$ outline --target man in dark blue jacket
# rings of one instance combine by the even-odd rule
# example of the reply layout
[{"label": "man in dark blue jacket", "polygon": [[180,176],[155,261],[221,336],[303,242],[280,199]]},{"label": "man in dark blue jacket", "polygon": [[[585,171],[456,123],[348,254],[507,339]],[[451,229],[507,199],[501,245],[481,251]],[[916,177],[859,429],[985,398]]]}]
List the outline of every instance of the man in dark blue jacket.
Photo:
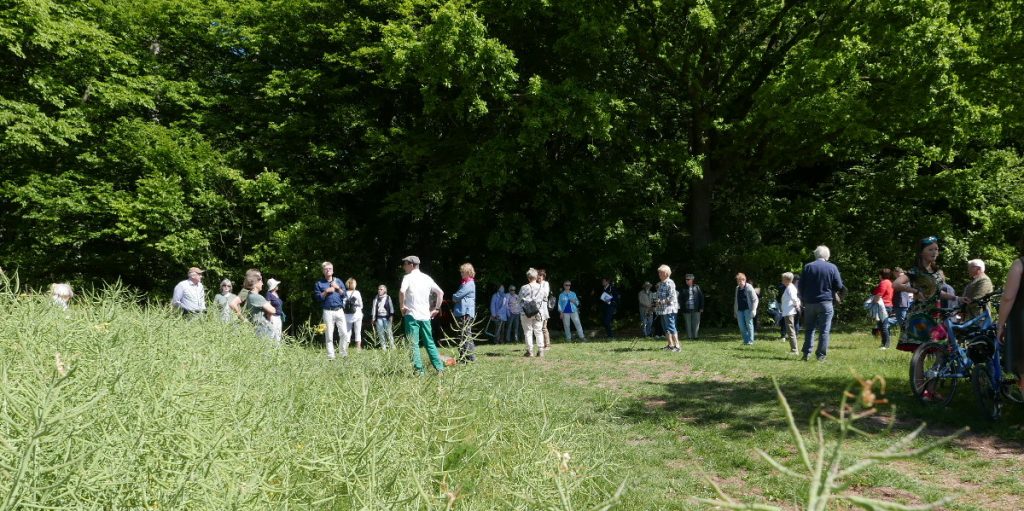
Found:
[{"label": "man in dark blue jacket", "polygon": [[316,301],[322,308],[322,319],[326,328],[324,333],[328,359],[332,361],[335,357],[334,336],[336,330],[339,335],[339,345],[343,357],[348,356],[348,346],[351,335],[349,331],[344,309],[347,292],[344,282],[334,276],[333,264],[329,262],[322,262],[322,269],[324,278],[317,281],[314,287],[314,297]]},{"label": "man in dark blue jacket", "polygon": [[831,257],[828,246],[820,245],[814,251],[815,261],[805,265],[801,274],[798,289],[799,297],[804,309],[805,340],[802,349],[802,360],[808,360],[812,348],[814,331],[818,330],[819,338],[815,353],[818,361],[824,361],[827,355],[831,324],[834,314],[833,302],[839,302],[838,293],[844,288],[838,268],[827,260]]}]

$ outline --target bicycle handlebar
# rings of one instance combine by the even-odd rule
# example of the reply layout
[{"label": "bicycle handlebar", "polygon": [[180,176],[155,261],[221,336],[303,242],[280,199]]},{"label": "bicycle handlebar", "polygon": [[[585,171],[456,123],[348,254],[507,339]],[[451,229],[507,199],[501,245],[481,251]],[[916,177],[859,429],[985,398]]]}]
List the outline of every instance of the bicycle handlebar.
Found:
[{"label": "bicycle handlebar", "polygon": [[986,304],[992,300],[992,299],[997,297],[1001,297],[1003,291],[1002,289],[998,289],[985,295],[974,301],[974,303],[982,304]]}]

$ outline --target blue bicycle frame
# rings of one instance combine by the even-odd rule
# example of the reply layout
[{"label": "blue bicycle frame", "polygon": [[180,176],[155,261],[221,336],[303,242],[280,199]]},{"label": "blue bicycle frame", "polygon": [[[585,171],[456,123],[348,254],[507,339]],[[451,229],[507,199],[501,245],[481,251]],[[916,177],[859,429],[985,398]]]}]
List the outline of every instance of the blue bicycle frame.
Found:
[{"label": "blue bicycle frame", "polygon": [[992,326],[993,322],[990,310],[986,307],[982,314],[965,322],[956,322],[956,314],[961,308],[938,309],[943,317],[942,323],[946,336],[944,340],[940,339],[920,345],[911,360],[910,373],[911,386],[915,396],[925,403],[946,405],[951,401],[956,389],[958,380],[971,377],[971,370],[974,363],[960,340],[964,333],[981,331]]}]

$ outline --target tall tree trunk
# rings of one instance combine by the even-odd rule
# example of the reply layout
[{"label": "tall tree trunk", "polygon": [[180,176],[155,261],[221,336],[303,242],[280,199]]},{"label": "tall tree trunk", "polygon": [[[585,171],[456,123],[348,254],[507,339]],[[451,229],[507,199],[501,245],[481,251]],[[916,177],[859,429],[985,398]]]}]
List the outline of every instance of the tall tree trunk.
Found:
[{"label": "tall tree trunk", "polygon": [[690,233],[693,249],[700,251],[706,247],[712,242],[712,235],[710,223],[711,219],[712,194],[714,187],[716,175],[713,170],[709,149],[714,142],[710,139],[714,134],[711,128],[711,115],[709,111],[700,104],[701,89],[691,82],[689,92],[694,105],[700,105],[695,111],[689,134],[689,147],[691,156],[703,157],[701,164],[701,176],[690,179],[688,208],[689,214]]},{"label": "tall tree trunk", "polygon": [[690,232],[693,248],[699,250],[706,248],[712,240],[711,225],[710,227],[713,185],[712,176],[706,169],[704,175],[691,181],[689,191],[689,199],[688,203]]}]

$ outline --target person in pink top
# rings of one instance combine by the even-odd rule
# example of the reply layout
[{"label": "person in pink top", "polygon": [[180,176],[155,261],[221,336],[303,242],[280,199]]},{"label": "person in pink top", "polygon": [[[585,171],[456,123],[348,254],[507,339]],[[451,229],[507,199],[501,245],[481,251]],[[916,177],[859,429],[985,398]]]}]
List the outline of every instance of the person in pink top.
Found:
[{"label": "person in pink top", "polygon": [[[872,295],[880,298],[885,308],[886,316],[891,316],[893,312],[893,295],[894,291],[892,283],[892,270],[888,268],[884,268],[879,272],[880,282],[872,291]],[[881,345],[880,349],[884,350],[889,348],[891,343],[890,326],[890,322],[887,317],[878,321],[876,329],[881,335]]]}]

